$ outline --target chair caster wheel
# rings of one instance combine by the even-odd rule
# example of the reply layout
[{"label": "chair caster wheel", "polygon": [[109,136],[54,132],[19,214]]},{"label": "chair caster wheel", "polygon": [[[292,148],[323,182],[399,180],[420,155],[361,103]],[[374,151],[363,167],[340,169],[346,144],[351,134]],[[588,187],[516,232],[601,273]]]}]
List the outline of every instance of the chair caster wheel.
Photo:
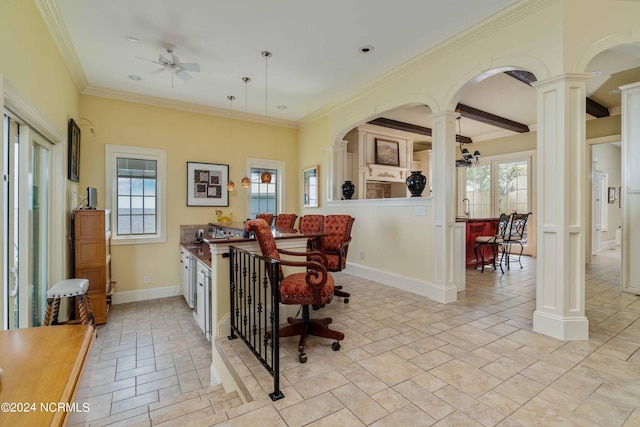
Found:
[{"label": "chair caster wheel", "polygon": [[339,342],[337,341],[333,343],[332,344],[332,349],[333,351],[337,351],[339,350],[341,346]]},{"label": "chair caster wheel", "polygon": [[307,355],[304,353],[299,353],[298,358],[300,363],[306,363],[307,361]]},{"label": "chair caster wheel", "polygon": [[344,301],[345,304],[348,304],[349,302],[349,298],[345,298]]}]

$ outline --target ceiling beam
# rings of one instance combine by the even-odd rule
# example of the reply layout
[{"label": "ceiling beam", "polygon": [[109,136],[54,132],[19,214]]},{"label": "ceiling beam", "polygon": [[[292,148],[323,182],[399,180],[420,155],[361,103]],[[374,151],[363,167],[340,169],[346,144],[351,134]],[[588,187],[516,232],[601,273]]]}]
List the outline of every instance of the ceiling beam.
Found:
[{"label": "ceiling beam", "polygon": [[[610,114],[608,108],[604,106],[596,101],[586,96],[586,113],[592,116],[597,118],[608,117]],[[526,84],[530,85],[537,80],[534,74],[527,71],[519,70],[511,70],[504,73]]]},{"label": "ceiling beam", "polygon": [[[432,129],[430,128],[390,119],[382,117],[380,117],[367,122],[370,124],[376,125],[397,130],[409,132],[427,136],[432,137]],[[469,137],[456,134],[456,142],[460,142],[468,144],[473,142],[471,138]]]},{"label": "ceiling beam", "polygon": [[458,104],[455,110],[460,112],[461,116],[487,124],[512,131],[519,133],[524,133],[529,132],[528,126],[481,110],[462,104]]},{"label": "ceiling beam", "polygon": [[537,81],[537,79],[533,73],[527,71],[521,70],[512,70],[506,71],[504,73],[530,86],[532,83]]},{"label": "ceiling beam", "polygon": [[587,97],[586,100],[586,113],[597,118],[608,117],[610,114],[608,108],[599,103],[591,98]]}]

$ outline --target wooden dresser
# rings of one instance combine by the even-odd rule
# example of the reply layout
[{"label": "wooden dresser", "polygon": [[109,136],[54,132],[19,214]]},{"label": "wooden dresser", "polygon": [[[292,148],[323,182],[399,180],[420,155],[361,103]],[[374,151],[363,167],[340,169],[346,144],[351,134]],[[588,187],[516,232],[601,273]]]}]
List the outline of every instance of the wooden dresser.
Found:
[{"label": "wooden dresser", "polygon": [[96,324],[103,324],[107,322],[113,292],[115,285],[111,277],[111,219],[110,210],[75,210],[74,215],[74,241],[75,263],[75,278],[87,278],[89,282],[89,293]]}]

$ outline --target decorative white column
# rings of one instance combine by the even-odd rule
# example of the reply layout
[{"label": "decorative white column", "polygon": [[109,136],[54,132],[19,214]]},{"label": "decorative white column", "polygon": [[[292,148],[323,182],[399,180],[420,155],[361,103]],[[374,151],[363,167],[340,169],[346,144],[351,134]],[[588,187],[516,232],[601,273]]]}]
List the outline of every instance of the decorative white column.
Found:
[{"label": "decorative white column", "polygon": [[587,185],[585,129],[585,83],[591,76],[587,74],[566,74],[532,84],[537,92],[537,164],[539,169],[537,173],[537,256],[536,305],[533,321],[533,331],[564,340],[575,340],[588,339],[588,321],[585,315],[585,208]]},{"label": "decorative white column", "polygon": [[621,191],[622,223],[622,287],[623,291],[640,295],[640,265],[638,261],[640,257],[640,213],[640,170],[635,163],[640,157],[640,101],[640,82],[621,87],[622,93],[622,185]]},{"label": "decorative white column", "polygon": [[455,260],[456,250],[454,242],[455,214],[456,178],[455,155],[455,120],[458,114],[451,112],[443,112],[432,115],[432,152],[433,208],[432,261],[433,271],[431,280],[437,295],[434,299],[443,303],[453,302],[457,300],[457,285],[455,281]]},{"label": "decorative white column", "polygon": [[326,184],[327,192],[326,200],[328,201],[339,200],[341,193],[340,187],[344,181],[345,173],[347,147],[348,141],[344,140],[337,141],[331,146],[327,148],[329,155],[329,170],[333,173],[329,174],[326,174],[327,178]]}]

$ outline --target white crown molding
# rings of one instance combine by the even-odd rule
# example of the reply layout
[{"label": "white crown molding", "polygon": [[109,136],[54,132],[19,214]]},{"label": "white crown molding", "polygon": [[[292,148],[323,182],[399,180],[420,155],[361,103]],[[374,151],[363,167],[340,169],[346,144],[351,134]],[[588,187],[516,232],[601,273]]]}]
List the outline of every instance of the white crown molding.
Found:
[{"label": "white crown molding", "polygon": [[[122,101],[147,105],[164,108],[223,117],[231,117],[231,112],[227,109],[223,109],[191,103],[144,95],[127,92],[95,87],[86,87],[81,93],[85,95],[107,98]],[[299,128],[295,122],[273,118],[265,118],[264,116],[234,112],[232,118],[248,121],[295,129]]]},{"label": "white crown molding", "polygon": [[82,91],[88,84],[87,80],[82,67],[79,61],[73,44],[57,6],[55,0],[34,0],[39,10],[66,65],[78,90]]},{"label": "white crown molding", "polygon": [[51,142],[55,144],[66,142],[66,130],[62,133],[52,125],[27,99],[23,97],[13,85],[0,74],[0,86],[4,99],[3,104],[21,119]]},{"label": "white crown molding", "polygon": [[297,121],[299,126],[306,125],[338,108],[363,96],[375,89],[388,79],[406,72],[412,68],[423,64],[433,62],[437,56],[444,54],[446,51],[469,42],[471,40],[482,38],[503,28],[517,22],[557,1],[558,0],[520,0],[505,9],[494,14],[453,36],[421,54],[374,79],[324,105],[324,106]]}]

